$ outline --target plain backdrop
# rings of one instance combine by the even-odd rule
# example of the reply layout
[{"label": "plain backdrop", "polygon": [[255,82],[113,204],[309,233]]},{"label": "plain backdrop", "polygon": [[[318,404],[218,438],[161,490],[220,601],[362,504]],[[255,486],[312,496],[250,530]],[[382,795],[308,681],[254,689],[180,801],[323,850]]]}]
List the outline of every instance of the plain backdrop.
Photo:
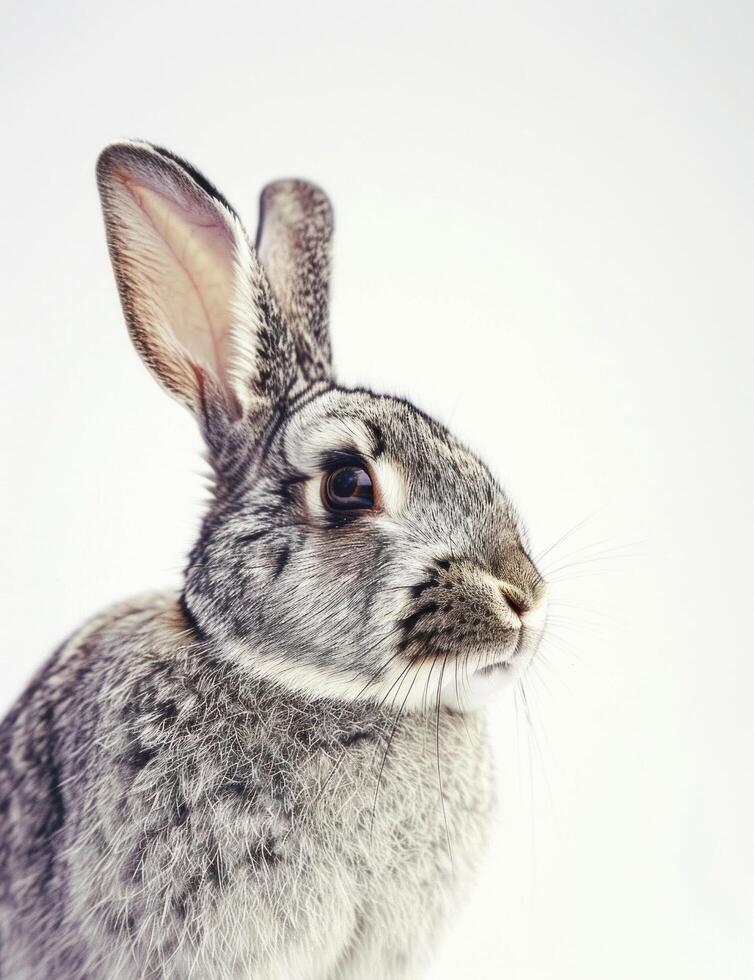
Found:
[{"label": "plain backdrop", "polygon": [[167,145],[193,161],[217,183],[254,229],[258,193],[264,181],[293,174],[313,178],[330,192],[338,215],[332,326],[337,369],[343,381],[407,395],[449,425],[487,460],[520,506],[539,552],[572,530],[542,561],[552,581],[552,630],[521,697],[504,696],[492,709],[501,798],[495,838],[477,888],[440,949],[431,978],[746,980],[754,976],[754,645],[752,641],[752,337],[754,25],[746,2],[377,2],[51,3],[5,2],[0,50],[2,110],[2,310],[1,700],[7,707],[57,642],[97,608],[136,592],[176,583],[201,512],[204,466],[192,418],[159,390],[129,346],[107,257],[93,175],[95,154],[110,139],[134,135]]}]

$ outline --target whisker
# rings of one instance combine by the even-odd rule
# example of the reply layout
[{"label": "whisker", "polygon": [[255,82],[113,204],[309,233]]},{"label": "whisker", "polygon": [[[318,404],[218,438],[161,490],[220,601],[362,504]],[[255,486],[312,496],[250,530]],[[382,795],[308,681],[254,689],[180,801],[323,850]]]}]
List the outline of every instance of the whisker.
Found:
[{"label": "whisker", "polygon": [[[372,808],[372,812],[370,826],[370,845],[373,839],[373,833],[378,797],[383,773],[392,742],[404,709],[414,684],[419,672],[416,671],[399,710],[396,715],[387,742],[386,748],[381,761]],[[403,674],[401,682],[401,686],[406,675]],[[409,663],[409,669],[414,665]],[[398,690],[400,692],[400,684]]]},{"label": "whisker", "polygon": [[574,525],[564,533],[552,544],[534,557],[535,564],[539,564],[544,557],[551,552],[590,521],[594,519],[600,512],[601,508],[588,515]]},{"label": "whisker", "polygon": [[438,785],[448,848],[448,852],[452,868],[454,866],[454,862],[450,835],[445,804],[441,769],[440,752],[440,707],[442,688],[442,681],[446,664],[449,653],[445,653],[437,686],[436,715],[436,755],[438,779]]}]

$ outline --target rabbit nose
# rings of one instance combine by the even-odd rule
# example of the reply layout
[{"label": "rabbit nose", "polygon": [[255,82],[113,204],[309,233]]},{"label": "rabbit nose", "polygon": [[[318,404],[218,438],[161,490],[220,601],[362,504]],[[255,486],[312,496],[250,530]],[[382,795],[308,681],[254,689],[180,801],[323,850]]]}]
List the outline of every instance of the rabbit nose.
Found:
[{"label": "rabbit nose", "polygon": [[532,600],[523,591],[509,583],[503,582],[499,587],[505,601],[510,608],[520,617],[525,613],[529,611],[532,605]]},{"label": "rabbit nose", "polygon": [[504,601],[524,626],[537,627],[543,624],[546,610],[545,590],[542,586],[530,591],[525,590],[508,582],[498,582],[499,589]]}]

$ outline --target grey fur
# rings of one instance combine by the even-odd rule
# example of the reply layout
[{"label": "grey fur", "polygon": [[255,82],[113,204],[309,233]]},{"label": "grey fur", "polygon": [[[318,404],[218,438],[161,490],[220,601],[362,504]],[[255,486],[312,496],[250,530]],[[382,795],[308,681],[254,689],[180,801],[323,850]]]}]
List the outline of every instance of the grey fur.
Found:
[{"label": "grey fur", "polygon": [[[242,242],[233,253],[251,287],[249,336],[230,338],[250,366],[247,377],[227,373],[236,405],[222,395],[223,379],[143,315],[138,255],[108,182],[113,161],[165,183],[168,192],[235,228],[236,214],[204,178],[172,155],[144,144],[119,144],[105,151],[98,170],[113,260],[134,344],[164,385],[197,413],[215,476],[213,498],[187,566],[183,591],[126,602],[91,621],[53,656],[0,726],[0,975],[7,978],[78,980],[198,977],[209,980],[397,980],[417,975],[481,859],[494,795],[483,713],[475,702],[477,688],[514,676],[534,653],[541,633],[544,584],[529,557],[520,519],[486,468],[438,424],[404,401],[340,387],[331,380],[327,319],[331,210],[322,192],[300,181],[275,183],[263,196],[260,253],[269,260],[270,281]],[[370,469],[379,497],[374,513],[332,514],[319,501],[320,474],[339,459],[355,457]]]},{"label": "grey fur", "polygon": [[302,373],[307,380],[329,379],[331,375],[331,360],[328,317],[328,302],[333,224],[332,208],[325,194],[312,184],[299,180],[276,181],[265,188],[260,199],[259,224],[256,247],[279,307],[292,332]]}]

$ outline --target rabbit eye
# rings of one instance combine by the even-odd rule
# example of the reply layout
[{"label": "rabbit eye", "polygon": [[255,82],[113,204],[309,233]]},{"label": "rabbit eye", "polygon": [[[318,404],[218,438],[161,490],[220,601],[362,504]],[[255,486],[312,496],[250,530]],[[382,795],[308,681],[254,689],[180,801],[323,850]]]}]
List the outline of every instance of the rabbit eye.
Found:
[{"label": "rabbit eye", "polygon": [[340,467],[331,471],[324,476],[322,493],[324,502],[331,510],[341,511],[373,508],[374,504],[374,497],[372,481],[368,473],[364,468],[354,465]]}]

